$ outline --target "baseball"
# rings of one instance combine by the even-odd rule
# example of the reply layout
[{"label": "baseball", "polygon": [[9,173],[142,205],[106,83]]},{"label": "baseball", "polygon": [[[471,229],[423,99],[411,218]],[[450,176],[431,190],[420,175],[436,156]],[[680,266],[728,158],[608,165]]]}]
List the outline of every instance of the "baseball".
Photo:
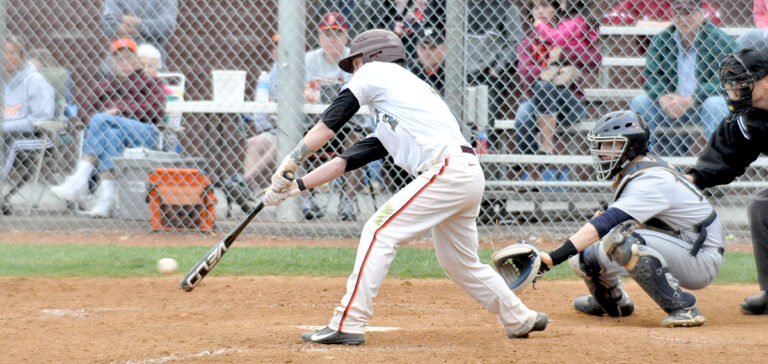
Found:
[{"label": "baseball", "polygon": [[161,258],[157,263],[157,267],[158,271],[162,274],[170,274],[175,273],[178,268],[178,263],[172,258]]}]

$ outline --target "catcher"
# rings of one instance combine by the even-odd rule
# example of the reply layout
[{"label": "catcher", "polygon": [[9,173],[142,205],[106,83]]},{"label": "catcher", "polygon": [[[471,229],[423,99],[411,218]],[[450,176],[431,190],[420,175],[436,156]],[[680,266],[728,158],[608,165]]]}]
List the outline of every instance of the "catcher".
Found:
[{"label": "catcher", "polygon": [[668,315],[660,321],[665,327],[699,326],[705,323],[705,318],[696,307],[696,295],[679,288],[700,289],[714,281],[720,269],[725,243],[723,230],[715,211],[695,186],[674,168],[656,156],[648,153],[649,130],[639,114],[629,111],[619,111],[605,114],[588,135],[596,172],[601,180],[612,180],[615,190],[609,207],[595,216],[560,246],[549,253],[541,253],[541,265],[543,272],[567,259],[577,275],[583,278],[591,294],[576,298],[573,304],[576,310],[591,315],[629,316],[635,307],[622,286],[619,275],[629,275]]}]

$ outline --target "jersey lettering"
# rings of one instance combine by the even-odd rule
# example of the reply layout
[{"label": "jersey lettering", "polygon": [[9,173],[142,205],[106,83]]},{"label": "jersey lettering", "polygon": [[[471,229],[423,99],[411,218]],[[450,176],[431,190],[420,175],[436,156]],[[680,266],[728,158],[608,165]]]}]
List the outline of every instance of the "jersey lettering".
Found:
[{"label": "jersey lettering", "polygon": [[377,123],[381,122],[389,124],[392,131],[394,131],[397,126],[399,122],[397,119],[389,115],[378,110],[375,110],[375,115],[376,123]]}]

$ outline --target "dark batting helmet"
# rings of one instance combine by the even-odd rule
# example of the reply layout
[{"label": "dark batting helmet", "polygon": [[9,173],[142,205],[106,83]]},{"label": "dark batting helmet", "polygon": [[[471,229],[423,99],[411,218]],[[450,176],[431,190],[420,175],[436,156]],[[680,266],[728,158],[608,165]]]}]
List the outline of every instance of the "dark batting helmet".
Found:
[{"label": "dark batting helmet", "polygon": [[349,56],[339,61],[338,65],[344,71],[350,73],[354,72],[352,60],[355,56],[362,55],[364,64],[374,61],[389,62],[406,61],[406,54],[404,46],[400,38],[394,32],[383,29],[373,29],[364,32],[357,36],[351,43]]},{"label": "dark batting helmet", "polygon": [[[624,168],[636,157],[647,153],[650,132],[641,115],[631,111],[617,111],[606,114],[600,118],[593,129],[587,136],[597,175],[600,180],[608,180],[612,178]],[[602,143],[613,143],[614,148],[603,147]],[[621,142],[621,146],[619,147],[615,142]]]},{"label": "dark batting helmet", "polygon": [[752,48],[746,48],[727,55],[721,63],[719,71],[719,75],[722,86],[725,91],[729,110],[734,114],[739,115],[749,112],[752,108],[752,93],[754,86],[754,82],[760,80],[768,74],[768,53]]}]

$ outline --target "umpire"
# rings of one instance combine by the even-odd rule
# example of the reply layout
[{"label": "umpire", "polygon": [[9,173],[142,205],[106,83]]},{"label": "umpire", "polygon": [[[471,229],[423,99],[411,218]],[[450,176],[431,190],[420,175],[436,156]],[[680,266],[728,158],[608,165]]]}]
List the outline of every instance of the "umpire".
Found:
[{"label": "umpire", "polygon": [[[725,91],[730,113],[726,119],[717,127],[695,165],[687,171],[687,178],[701,189],[729,183],[745,172],[746,168],[762,154],[768,154],[768,85],[768,49],[757,50],[752,48],[747,48],[728,55],[723,61],[720,68],[720,80]],[[758,191],[748,209],[748,213],[760,288],[761,292],[745,299],[741,304],[741,310],[744,314],[755,315],[768,313],[768,188]]]}]

